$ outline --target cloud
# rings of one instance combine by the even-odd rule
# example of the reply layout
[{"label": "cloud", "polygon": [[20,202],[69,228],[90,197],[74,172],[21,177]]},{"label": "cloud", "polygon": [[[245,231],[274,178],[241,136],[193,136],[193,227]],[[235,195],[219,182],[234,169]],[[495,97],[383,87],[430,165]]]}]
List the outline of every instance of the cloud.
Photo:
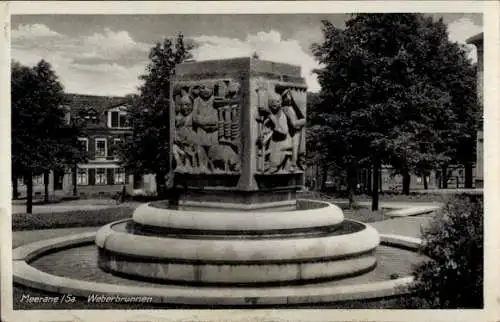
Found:
[{"label": "cloud", "polygon": [[318,64],[297,39],[284,39],[279,31],[271,30],[267,32],[261,31],[255,34],[249,34],[245,40],[211,35],[205,35],[192,38],[197,45],[194,51],[194,59],[200,61],[214,59],[221,59],[241,57],[249,57],[255,52],[259,55],[260,59],[292,64],[297,65],[302,67],[302,76],[305,78],[310,91],[318,91],[320,87],[317,80],[316,75],[312,73],[313,69],[318,68]]},{"label": "cloud", "polygon": [[466,44],[466,40],[471,37],[483,31],[483,27],[481,25],[477,25],[469,18],[461,18],[448,23],[448,32],[449,40],[460,44],[464,44],[469,51],[469,56],[475,63],[477,60],[477,52],[475,46]]},{"label": "cloud", "polygon": [[38,39],[44,37],[62,37],[62,35],[50,29],[46,26],[42,24],[38,24],[26,25],[21,24],[19,27],[11,32],[11,37],[14,39]]},{"label": "cloud", "polygon": [[101,33],[71,37],[58,33],[41,24],[21,25],[12,31],[12,58],[26,65],[32,66],[42,58],[48,61],[56,72],[67,92],[96,95],[125,95],[135,92],[139,83],[138,76],[143,73],[148,60],[149,44],[137,42],[125,31],[114,31],[110,29],[106,29]]},{"label": "cloud", "polygon": [[[85,35],[70,37],[51,29],[45,24],[21,24],[11,31],[12,41],[11,47],[12,58],[26,65],[34,65],[42,58],[51,63],[67,92],[100,95],[125,95],[135,92],[140,83],[138,76],[144,72],[148,59],[148,51],[154,45],[134,40],[127,31],[107,29]],[[301,66],[303,75],[311,92],[320,90],[316,75],[311,72],[319,67],[310,51],[310,44],[322,41],[321,29],[308,25],[297,29],[289,38],[285,38],[279,31],[271,30],[249,34],[244,39],[206,35],[191,38],[197,45],[194,50],[194,60],[222,59],[240,57],[249,57],[255,52],[263,59]],[[470,18],[460,18],[448,24],[449,39],[462,44],[470,37],[482,31],[482,26],[475,24]],[[477,61],[477,55],[474,45],[467,45],[471,59]]]},{"label": "cloud", "polygon": [[305,52],[311,53],[311,46],[315,43],[322,43],[324,39],[322,31],[320,27],[316,26],[306,26],[302,28],[295,31],[291,38],[292,38],[298,41],[302,47]]}]

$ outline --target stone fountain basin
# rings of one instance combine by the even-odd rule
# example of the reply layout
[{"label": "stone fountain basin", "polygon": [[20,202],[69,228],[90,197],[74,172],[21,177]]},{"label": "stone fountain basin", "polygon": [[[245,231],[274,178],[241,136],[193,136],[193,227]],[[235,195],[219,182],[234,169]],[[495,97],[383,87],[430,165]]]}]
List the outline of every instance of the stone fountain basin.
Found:
[{"label": "stone fountain basin", "polygon": [[377,247],[380,241],[377,230],[361,222],[346,220],[340,229],[325,232],[320,235],[295,235],[290,238],[283,236],[277,238],[261,237],[253,238],[245,236],[222,236],[201,234],[197,235],[183,235],[149,236],[127,231],[126,225],[133,222],[130,220],[121,220],[107,225],[98,230],[95,242],[98,247],[119,254],[159,260],[200,261],[218,263],[255,263],[274,262],[279,263],[303,261],[317,261],[339,259],[343,259],[371,252]]},{"label": "stone fountain basin", "polygon": [[[379,264],[373,271],[359,276],[335,281],[299,285],[256,287],[241,287],[169,285],[126,279],[103,272],[97,268],[97,250],[94,245],[95,232],[86,233],[49,239],[24,245],[13,250],[13,282],[32,288],[58,294],[71,294],[86,300],[89,295],[105,295],[131,297],[145,296],[151,299],[150,303],[212,306],[249,306],[253,307],[275,305],[301,305],[340,302],[344,301],[376,299],[406,294],[408,290],[406,286],[414,280],[409,274],[412,265],[426,259],[414,253],[420,245],[420,239],[397,235],[381,235],[381,245],[378,249],[382,252],[377,255]],[[388,277],[394,273],[394,279]]]},{"label": "stone fountain basin", "polygon": [[150,279],[164,281],[203,284],[225,283],[230,284],[301,283],[323,279],[335,279],[361,274],[374,268],[376,264],[374,252],[380,241],[377,231],[366,224],[344,219],[341,208],[327,202],[311,200],[298,200],[293,210],[244,211],[219,209],[193,210],[171,206],[166,202],[158,202],[143,205],[136,209],[131,220],[118,221],[102,227],[97,233],[95,242],[99,250],[99,267],[105,271],[125,275],[131,278]]},{"label": "stone fountain basin", "polygon": [[209,208],[205,211],[188,210],[171,207],[163,203],[150,203],[139,206],[134,212],[133,221],[142,225],[154,227],[178,229],[226,231],[236,230],[242,232],[248,231],[300,229],[338,225],[344,220],[343,211],[337,206],[327,202],[312,200],[304,200],[298,199],[296,205],[296,210],[278,211],[263,211],[255,210],[243,211]]},{"label": "stone fountain basin", "polygon": [[136,278],[142,278],[178,282],[212,284],[217,283],[243,284],[270,283],[302,283],[313,280],[342,278],[348,276],[358,275],[374,268],[376,264],[374,252],[380,241],[377,230],[362,223],[351,221],[344,221],[341,228],[325,234],[308,238],[300,235],[293,238],[246,238],[242,236],[227,237],[199,235],[161,236],[149,236],[139,235],[126,231],[126,225],[131,221],[120,221],[106,226],[97,231],[96,244],[99,249],[99,265],[103,270]]}]

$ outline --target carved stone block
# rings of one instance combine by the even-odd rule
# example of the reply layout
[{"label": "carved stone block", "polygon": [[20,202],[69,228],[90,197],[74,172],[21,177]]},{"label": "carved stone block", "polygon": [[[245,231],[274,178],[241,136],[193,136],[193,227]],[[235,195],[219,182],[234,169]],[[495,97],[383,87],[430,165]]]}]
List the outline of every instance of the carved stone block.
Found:
[{"label": "carved stone block", "polygon": [[[246,191],[260,191],[262,182],[269,182],[270,189],[282,189],[296,190],[304,171],[306,106],[306,85],[297,66],[248,58],[185,63],[177,66],[171,89],[171,128],[175,135],[171,138],[172,163],[173,175],[178,174],[179,184],[186,188],[207,189],[228,189]],[[233,182],[236,175],[238,183],[236,188],[230,188],[220,181]],[[210,183],[203,177],[212,178]]]}]

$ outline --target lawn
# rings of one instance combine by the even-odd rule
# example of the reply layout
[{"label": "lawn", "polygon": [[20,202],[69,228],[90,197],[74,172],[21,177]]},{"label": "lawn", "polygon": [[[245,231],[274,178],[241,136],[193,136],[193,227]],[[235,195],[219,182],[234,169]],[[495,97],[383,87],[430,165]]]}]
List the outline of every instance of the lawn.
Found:
[{"label": "lawn", "polygon": [[87,210],[77,210],[62,212],[31,214],[14,214],[12,217],[12,231],[64,228],[91,227],[95,227],[102,226],[111,222],[131,217],[136,206],[137,205],[122,205],[103,209]]}]

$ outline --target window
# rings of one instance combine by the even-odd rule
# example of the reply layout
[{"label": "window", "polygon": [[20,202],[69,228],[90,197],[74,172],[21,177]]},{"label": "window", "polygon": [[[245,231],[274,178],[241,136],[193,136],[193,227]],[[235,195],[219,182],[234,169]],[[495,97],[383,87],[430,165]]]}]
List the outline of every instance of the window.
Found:
[{"label": "window", "polygon": [[106,168],[97,168],[96,171],[95,180],[95,184],[98,185],[103,185],[107,184]]},{"label": "window", "polygon": [[[44,178],[43,174],[39,175],[33,175],[32,182],[33,180],[33,185],[43,185],[44,183]],[[19,186],[23,186],[26,185],[25,178],[23,177],[18,177],[17,180],[17,182]]]},{"label": "window", "polygon": [[96,139],[96,141],[95,146],[96,146],[95,150],[95,154],[96,158],[99,158],[106,157],[107,153],[107,149],[106,144],[107,146],[107,140],[105,139]]},{"label": "window", "polygon": [[117,184],[124,184],[125,182],[125,169],[123,168],[115,168],[114,171],[114,183]]},{"label": "window", "polygon": [[128,119],[126,115],[127,114],[121,113],[120,112],[119,123],[119,127],[127,127],[128,125]]},{"label": "window", "polygon": [[122,128],[129,127],[130,125],[128,121],[127,113],[124,111],[118,110],[114,110],[109,112],[108,117],[108,125],[113,128]]},{"label": "window", "polygon": [[113,141],[113,156],[116,158],[118,158],[119,154],[119,147],[121,140],[120,138],[114,138]]},{"label": "window", "polygon": [[78,138],[79,141],[82,147],[82,150],[86,152],[88,152],[88,139],[86,138]]},{"label": "window", "polygon": [[111,114],[111,127],[119,127],[119,112],[117,111],[112,111]]},{"label": "window", "polygon": [[77,175],[77,184],[80,185],[88,185],[88,169],[86,169],[78,168]]},{"label": "window", "polygon": [[44,184],[43,175],[34,175],[33,178],[33,185],[42,185]]}]

